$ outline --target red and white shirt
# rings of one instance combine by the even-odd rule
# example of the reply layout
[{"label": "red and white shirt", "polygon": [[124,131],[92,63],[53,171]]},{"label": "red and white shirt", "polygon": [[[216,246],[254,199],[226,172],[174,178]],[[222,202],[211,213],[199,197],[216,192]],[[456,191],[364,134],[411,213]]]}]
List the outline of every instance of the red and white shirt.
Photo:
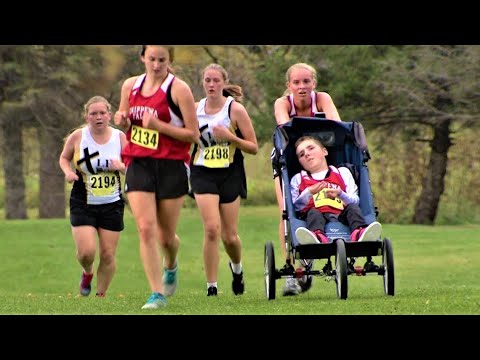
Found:
[{"label": "red and white shirt", "polygon": [[159,159],[164,159],[181,160],[188,163],[190,159],[189,151],[191,143],[181,141],[160,133],[155,130],[143,128],[142,123],[143,115],[145,111],[153,112],[154,116],[163,121],[177,127],[185,127],[179,107],[173,103],[171,96],[171,86],[175,78],[174,74],[169,74],[157,91],[153,95],[146,97],[141,94],[141,89],[147,74],[140,75],[132,88],[129,98],[129,116],[131,125],[126,134],[128,140],[127,144],[122,152],[123,159],[126,165],[130,163],[132,158],[139,157],[149,157]]},{"label": "red and white shirt", "polygon": [[323,171],[316,173],[310,173],[304,170],[292,177],[290,184],[290,190],[292,195],[292,199],[296,211],[300,211],[305,213],[312,208],[316,208],[321,212],[327,212],[337,214],[343,212],[339,208],[328,206],[315,207],[314,195],[307,188],[310,186],[322,181],[328,182],[328,188],[340,188],[342,192],[339,198],[346,206],[350,203],[359,203],[358,188],[349,169],[345,167],[337,168],[333,166],[329,166],[328,170]]}]

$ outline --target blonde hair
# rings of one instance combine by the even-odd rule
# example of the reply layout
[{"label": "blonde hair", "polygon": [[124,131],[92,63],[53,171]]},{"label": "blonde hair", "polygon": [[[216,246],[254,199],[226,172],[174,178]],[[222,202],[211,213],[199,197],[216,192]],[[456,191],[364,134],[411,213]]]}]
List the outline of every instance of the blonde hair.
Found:
[{"label": "blonde hair", "polygon": [[[101,103],[105,104],[108,111],[109,112],[111,112],[112,107],[110,103],[104,97],[100,96],[92,96],[83,106],[83,115],[85,120],[88,115],[89,108],[92,104],[97,103]],[[87,126],[85,122],[83,124],[76,127],[69,131],[69,132],[64,138],[64,143],[68,138],[68,136],[78,129],[80,129]]]},{"label": "blonde hair", "polygon": [[[290,82],[291,74],[293,70],[302,69],[309,71],[311,72],[312,77],[315,84],[317,83],[317,73],[314,67],[306,63],[297,63],[289,67],[285,75],[287,84]],[[287,88],[284,93],[283,95],[285,96],[290,94],[290,92],[288,88]]]},{"label": "blonde hair", "polygon": [[237,102],[241,102],[243,95],[242,88],[238,85],[229,84],[229,79],[228,74],[224,67],[216,63],[212,63],[206,66],[202,72],[202,78],[207,70],[215,70],[221,73],[224,81],[225,85],[223,89],[223,96],[232,96]]},{"label": "blonde hair", "polygon": [[85,103],[83,107],[84,111],[84,116],[86,116],[88,115],[88,111],[90,106],[95,103],[101,103],[105,104],[108,111],[109,112],[111,112],[112,107],[111,105],[104,97],[100,96],[93,96]]}]

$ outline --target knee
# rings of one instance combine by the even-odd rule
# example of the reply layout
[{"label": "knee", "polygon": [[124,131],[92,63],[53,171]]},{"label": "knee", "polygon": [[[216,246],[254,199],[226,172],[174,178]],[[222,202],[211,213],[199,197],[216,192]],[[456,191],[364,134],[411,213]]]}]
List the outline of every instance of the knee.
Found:
[{"label": "knee", "polygon": [[222,239],[225,246],[233,246],[240,243],[240,239],[237,233],[237,232],[226,232],[222,234]]},{"label": "knee", "polygon": [[93,263],[95,258],[95,252],[89,251],[87,252],[77,252],[77,259],[78,259],[80,263]]},{"label": "knee", "polygon": [[146,242],[150,239],[154,239],[155,237],[155,224],[151,223],[139,223],[137,225],[140,241]]},{"label": "knee", "polygon": [[220,234],[220,226],[219,224],[211,223],[209,224],[205,224],[204,229],[205,235],[205,239],[208,241],[216,241],[218,238]]},{"label": "knee", "polygon": [[346,205],[343,211],[346,212],[350,212],[361,211],[359,205],[357,204],[351,203],[347,205]]},{"label": "knee", "polygon": [[104,264],[105,265],[110,266],[114,264],[115,264],[115,255],[112,253],[110,252],[100,253],[100,262]]}]

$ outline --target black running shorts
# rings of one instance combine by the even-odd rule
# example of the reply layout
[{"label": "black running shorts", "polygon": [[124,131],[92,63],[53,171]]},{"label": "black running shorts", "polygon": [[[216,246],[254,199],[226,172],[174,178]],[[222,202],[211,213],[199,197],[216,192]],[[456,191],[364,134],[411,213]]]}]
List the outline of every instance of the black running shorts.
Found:
[{"label": "black running shorts", "polygon": [[70,222],[73,227],[81,226],[85,226],[85,225],[112,231],[122,231],[124,228],[124,210],[125,204],[123,199],[111,203],[99,205],[88,205],[85,201],[70,197]]},{"label": "black running shorts", "polygon": [[174,199],[188,194],[188,178],[186,164],[180,160],[145,158],[134,158],[127,168],[125,178],[125,192],[139,191],[146,192],[155,192],[157,200],[166,199]]},{"label": "black running shorts", "polygon": [[247,195],[246,179],[243,164],[233,162],[229,168],[214,169],[201,166],[191,166],[191,170],[190,181],[193,194],[216,194],[220,196],[220,203],[230,203],[236,200],[238,196],[245,199]]}]

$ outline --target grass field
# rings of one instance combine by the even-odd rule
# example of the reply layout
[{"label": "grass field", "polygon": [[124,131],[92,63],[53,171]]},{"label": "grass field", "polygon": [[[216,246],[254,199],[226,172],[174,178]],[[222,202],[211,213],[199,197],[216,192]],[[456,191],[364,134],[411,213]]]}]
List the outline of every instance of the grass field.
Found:
[{"label": "grass field", "polygon": [[[274,241],[277,269],[283,265],[277,237],[277,208],[272,207],[245,207],[241,210],[240,233],[243,243],[243,260],[246,288],[245,295],[236,297],[231,290],[231,275],[226,254],[222,245],[218,297],[207,297],[202,254],[202,226],[196,209],[184,209],[178,231],[182,243],[179,258],[179,286],[174,297],[170,298],[167,307],[160,310],[148,311],[140,309],[150,294],[140,259],[136,227],[129,211],[126,212],[126,229],[122,234],[117,255],[117,271],[106,298],[100,299],[91,296],[86,298],[78,296],[78,286],[81,270],[75,258],[68,219],[12,221],[0,220],[0,250],[2,275],[0,279],[0,314],[189,314],[245,315],[348,314],[371,315],[412,314],[480,314],[480,242],[478,225],[460,226],[414,226],[384,225],[383,235],[392,240],[395,260],[396,292],[394,297],[384,296],[382,278],[376,274],[363,277],[349,276],[349,296],[346,301],[337,299],[334,281],[327,282],[322,278],[315,278],[311,291],[296,297],[281,297],[284,279],[277,280],[277,299],[270,301],[265,299],[263,269],[264,245],[266,241]],[[378,264],[382,258],[375,258]]]}]

